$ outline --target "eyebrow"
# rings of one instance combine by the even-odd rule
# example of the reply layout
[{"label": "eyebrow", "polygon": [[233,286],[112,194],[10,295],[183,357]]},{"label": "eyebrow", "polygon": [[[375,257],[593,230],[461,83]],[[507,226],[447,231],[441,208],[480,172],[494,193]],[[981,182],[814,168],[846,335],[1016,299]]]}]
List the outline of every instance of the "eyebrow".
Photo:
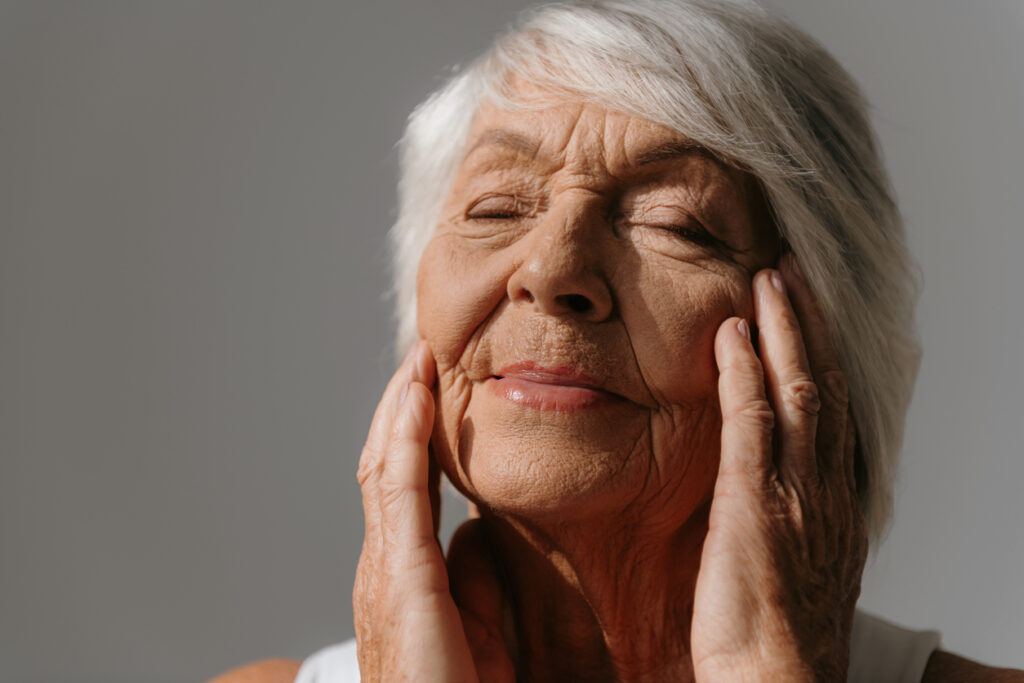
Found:
[{"label": "eyebrow", "polygon": [[707,157],[710,161],[721,162],[705,147],[691,140],[672,141],[654,147],[639,154],[633,164],[638,167],[675,159],[687,156],[695,155]]},{"label": "eyebrow", "polygon": [[[639,167],[682,158],[688,156],[701,156],[723,167],[723,162],[705,147],[692,140],[673,140],[653,147],[640,153],[632,164]],[[534,159],[540,150],[540,143],[520,133],[503,129],[488,129],[482,133],[468,150],[463,158],[467,158],[479,148],[489,146],[499,146]]]},{"label": "eyebrow", "polygon": [[487,129],[475,142],[466,153],[464,158],[468,158],[476,149],[490,145],[501,146],[530,157],[535,157],[539,149],[540,144],[519,133],[501,129]]}]

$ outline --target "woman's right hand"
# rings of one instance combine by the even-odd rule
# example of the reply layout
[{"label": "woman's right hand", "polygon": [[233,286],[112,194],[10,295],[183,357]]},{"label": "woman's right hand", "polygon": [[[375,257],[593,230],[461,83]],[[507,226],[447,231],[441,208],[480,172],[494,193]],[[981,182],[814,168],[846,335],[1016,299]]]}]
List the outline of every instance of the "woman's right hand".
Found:
[{"label": "woman's right hand", "polygon": [[365,536],[356,576],[353,599],[359,665],[363,681],[477,681],[477,675],[457,607],[451,597],[445,561],[436,537],[437,481],[430,473],[428,446],[434,418],[434,402],[431,392],[437,370],[427,344],[418,342],[392,378],[375,413],[358,468],[365,518]]},{"label": "woman's right hand", "polygon": [[[488,680],[514,680],[509,663],[494,656],[493,626],[480,624],[480,616],[494,609],[478,609],[494,603],[495,580],[481,593],[480,555],[470,541],[477,533],[475,519],[459,530],[452,545],[461,547],[455,570],[468,589],[462,597],[465,603],[461,614],[450,592],[448,570],[437,538],[439,470],[429,454],[429,442],[434,420],[434,400],[431,392],[437,368],[426,342],[415,345],[389,383],[375,413],[358,468],[365,518],[365,535],[355,581],[353,600],[359,665],[363,681],[478,681],[477,665]],[[497,666],[503,675],[492,676]]]}]

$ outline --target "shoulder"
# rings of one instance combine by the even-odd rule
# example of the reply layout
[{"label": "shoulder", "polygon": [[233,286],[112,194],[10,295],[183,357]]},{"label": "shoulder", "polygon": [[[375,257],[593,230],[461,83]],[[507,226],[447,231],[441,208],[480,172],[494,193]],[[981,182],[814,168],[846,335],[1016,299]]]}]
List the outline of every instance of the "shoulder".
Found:
[{"label": "shoulder", "polygon": [[986,666],[951,653],[939,650],[935,650],[930,657],[922,679],[923,683],[1024,683],[1024,671],[1019,670]]},{"label": "shoulder", "polygon": [[300,662],[292,660],[277,659],[254,662],[228,671],[208,681],[207,683],[293,683],[301,666]]}]

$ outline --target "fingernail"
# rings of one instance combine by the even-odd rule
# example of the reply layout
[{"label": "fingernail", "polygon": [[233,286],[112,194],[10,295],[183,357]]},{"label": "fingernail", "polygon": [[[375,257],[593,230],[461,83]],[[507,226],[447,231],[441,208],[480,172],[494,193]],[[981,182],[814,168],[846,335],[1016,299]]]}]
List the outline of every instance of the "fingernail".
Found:
[{"label": "fingernail", "polygon": [[737,324],[737,328],[740,333],[749,341],[751,337],[748,322],[742,317]]},{"label": "fingernail", "polygon": [[786,288],[780,273],[776,270],[772,270],[770,274],[770,279],[772,284],[777,291],[782,294],[786,294]]}]

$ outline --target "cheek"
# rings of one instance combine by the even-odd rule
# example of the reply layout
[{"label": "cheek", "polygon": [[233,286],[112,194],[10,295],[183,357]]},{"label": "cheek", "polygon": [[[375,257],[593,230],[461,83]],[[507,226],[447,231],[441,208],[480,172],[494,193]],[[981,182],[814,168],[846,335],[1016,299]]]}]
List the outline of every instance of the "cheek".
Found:
[{"label": "cheek", "polygon": [[464,355],[473,342],[476,333],[506,295],[500,266],[485,255],[461,246],[449,234],[440,233],[427,245],[420,263],[417,281],[417,321],[420,337],[427,341],[436,359],[440,376],[465,363]]},{"label": "cheek", "polygon": [[737,315],[751,318],[753,310],[749,276],[740,268],[705,269],[686,264],[676,269],[643,269],[636,286],[628,291],[632,302],[623,302],[622,308],[625,321],[641,372],[655,400],[662,405],[701,404],[715,394],[718,374],[714,354],[714,339],[719,327],[727,318]]},{"label": "cheek", "polygon": [[472,442],[472,429],[464,423],[475,385],[466,370],[473,367],[475,357],[488,351],[479,344],[479,334],[505,295],[500,263],[496,262],[496,256],[481,253],[461,245],[449,235],[439,232],[424,251],[417,277],[417,320],[419,335],[429,344],[437,365],[438,378],[435,426],[432,441],[435,455],[448,478],[471,500],[478,499],[459,463],[458,453]]}]

